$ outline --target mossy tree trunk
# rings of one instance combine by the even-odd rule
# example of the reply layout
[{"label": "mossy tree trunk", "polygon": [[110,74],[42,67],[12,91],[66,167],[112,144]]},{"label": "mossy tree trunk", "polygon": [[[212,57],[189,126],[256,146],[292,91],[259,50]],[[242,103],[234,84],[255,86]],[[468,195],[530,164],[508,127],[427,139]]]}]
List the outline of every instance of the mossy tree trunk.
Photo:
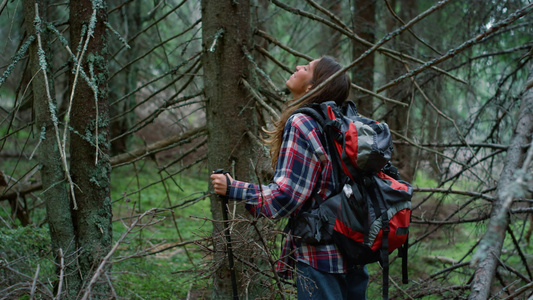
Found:
[{"label": "mossy tree trunk", "polygon": [[[214,1],[202,0],[202,33],[204,53],[202,61],[203,65],[205,93],[208,100],[207,107],[208,149],[209,168],[213,170],[221,168],[231,171],[234,178],[247,181],[253,180],[254,176],[250,163],[257,156],[253,151],[253,143],[247,135],[247,131],[254,131],[255,126],[254,113],[254,103],[241,82],[243,78],[252,83],[250,65],[242,49],[243,47],[251,49],[250,3],[246,0],[233,1],[229,0],[221,1]],[[214,260],[219,263],[214,279],[212,295],[214,299],[232,299],[232,284],[227,261],[225,240],[220,233],[223,229],[223,224],[219,222],[214,222]],[[213,219],[222,220],[221,202],[214,196],[211,201],[211,208]],[[242,296],[242,272],[243,266],[236,261],[237,279],[239,283],[239,290]],[[251,257],[236,246],[239,242],[235,242],[233,246],[234,254],[240,257]],[[232,241],[238,241],[240,237],[237,228],[232,231]],[[237,205],[237,214],[247,215],[242,205]]]},{"label": "mossy tree trunk", "polygon": [[58,143],[58,134],[57,130],[58,122],[55,106],[54,78],[51,64],[53,52],[49,49],[49,40],[51,36],[45,25],[48,20],[48,9],[49,1],[24,0],[25,25],[27,34],[36,38],[30,47],[29,57],[30,61],[29,66],[32,76],[31,87],[33,94],[33,105],[35,113],[35,128],[40,136],[40,145],[38,149],[38,157],[41,168],[42,187],[43,193],[39,195],[44,201],[46,208],[48,224],[51,236],[52,250],[56,263],[58,276],[64,273],[62,295],[67,298],[71,298],[76,295],[81,285],[81,281],[76,270],[77,266],[75,262],[76,254],[75,234],[71,216],[68,187],[65,181],[65,170]]},{"label": "mossy tree trunk", "polygon": [[[112,213],[110,195],[110,168],[109,155],[110,151],[109,134],[109,109],[107,83],[107,43],[106,34],[107,8],[106,1],[98,0],[79,0],[70,2],[70,25],[71,49],[77,49],[83,52],[81,65],[89,80],[80,77],[72,79],[72,86],[75,90],[72,104],[71,123],[73,129],[70,133],[71,139],[70,149],[72,178],[75,185],[75,202],[78,208],[73,210],[73,215],[79,252],[79,271],[86,281],[90,279],[91,273],[97,267],[101,260],[111,250],[112,236],[112,228],[111,223]],[[107,282],[93,286],[92,291],[97,294],[106,294],[109,289]]]}]

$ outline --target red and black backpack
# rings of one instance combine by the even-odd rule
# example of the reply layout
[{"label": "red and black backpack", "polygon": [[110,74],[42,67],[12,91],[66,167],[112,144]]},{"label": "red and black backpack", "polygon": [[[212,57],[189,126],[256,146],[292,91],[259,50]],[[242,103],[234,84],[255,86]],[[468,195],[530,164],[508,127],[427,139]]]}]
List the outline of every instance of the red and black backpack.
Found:
[{"label": "red and black backpack", "polygon": [[302,208],[296,217],[290,218],[288,226],[293,236],[305,243],[314,244],[324,244],[335,243],[350,268],[356,268],[369,263],[380,262],[383,269],[383,298],[388,299],[388,280],[389,254],[398,248],[402,258],[403,282],[407,284],[407,266],[408,230],[411,219],[411,201],[413,190],[410,184],[400,179],[396,168],[391,165],[390,161],[393,150],[391,135],[387,124],[378,122],[358,115],[355,105],[352,101],[345,102],[341,108],[332,101],[299,108],[295,113],[302,113],[310,116],[317,121],[323,134],[322,141],[333,163],[333,177],[339,188],[326,201],[315,197],[318,206],[312,208],[307,205]]}]

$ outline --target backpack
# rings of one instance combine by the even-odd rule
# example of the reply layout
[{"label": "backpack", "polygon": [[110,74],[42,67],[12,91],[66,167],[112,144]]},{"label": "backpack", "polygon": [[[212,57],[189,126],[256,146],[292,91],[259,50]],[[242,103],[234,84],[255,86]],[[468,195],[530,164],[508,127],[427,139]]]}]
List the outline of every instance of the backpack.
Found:
[{"label": "backpack", "polygon": [[410,184],[400,179],[397,169],[391,165],[390,161],[393,150],[391,135],[387,124],[378,122],[358,115],[355,105],[351,100],[346,102],[340,108],[332,101],[298,108],[294,113],[302,113],[310,116],[318,122],[322,134],[322,142],[332,161],[333,167],[333,180],[340,183],[339,188],[333,195],[324,200],[319,197],[314,196],[318,206],[311,208],[308,200],[295,217],[291,217],[287,226],[298,240],[314,245],[335,243],[350,269],[356,268],[374,262],[379,262],[383,270],[383,298],[388,300],[388,280],[389,254],[398,248],[402,261],[403,283],[408,283],[407,270],[408,229],[411,219],[411,201],[413,190]]}]

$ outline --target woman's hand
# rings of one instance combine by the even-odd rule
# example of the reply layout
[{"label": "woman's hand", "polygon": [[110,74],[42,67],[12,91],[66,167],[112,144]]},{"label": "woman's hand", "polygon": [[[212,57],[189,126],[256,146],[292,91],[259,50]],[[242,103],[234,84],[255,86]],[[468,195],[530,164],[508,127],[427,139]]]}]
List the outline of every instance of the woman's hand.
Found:
[{"label": "woman's hand", "polygon": [[228,189],[227,181],[226,176],[229,178],[230,183],[230,185],[233,180],[231,176],[228,174],[213,174],[210,176],[212,180],[212,184],[214,188],[215,193],[220,195],[225,196]]}]

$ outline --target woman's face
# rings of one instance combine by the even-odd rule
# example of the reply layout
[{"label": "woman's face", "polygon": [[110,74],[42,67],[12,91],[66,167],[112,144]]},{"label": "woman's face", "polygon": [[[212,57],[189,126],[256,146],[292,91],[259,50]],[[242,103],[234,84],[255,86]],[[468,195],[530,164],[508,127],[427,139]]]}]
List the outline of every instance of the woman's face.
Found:
[{"label": "woman's face", "polygon": [[311,81],[313,77],[314,66],[319,61],[316,59],[312,61],[307,65],[299,66],[296,67],[296,71],[292,74],[288,80],[287,79],[286,85],[293,95],[295,99],[299,98],[305,94],[310,88],[312,86]]}]

